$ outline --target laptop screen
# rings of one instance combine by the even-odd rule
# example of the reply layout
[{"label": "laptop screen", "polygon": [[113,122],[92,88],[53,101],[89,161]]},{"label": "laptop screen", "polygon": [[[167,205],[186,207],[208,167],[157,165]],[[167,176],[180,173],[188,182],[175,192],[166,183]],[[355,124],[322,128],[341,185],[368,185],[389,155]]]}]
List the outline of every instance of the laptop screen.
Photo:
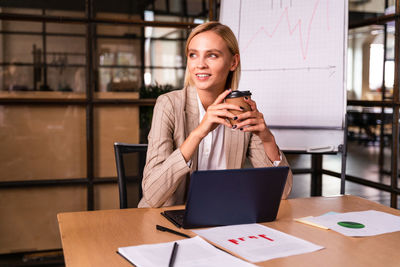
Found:
[{"label": "laptop screen", "polygon": [[190,184],[186,207],[186,211],[183,217],[183,228],[192,228],[238,224],[273,221],[276,217],[285,185],[289,169],[288,167],[269,167],[267,168],[235,169],[233,170],[217,170],[197,171],[192,174]]}]

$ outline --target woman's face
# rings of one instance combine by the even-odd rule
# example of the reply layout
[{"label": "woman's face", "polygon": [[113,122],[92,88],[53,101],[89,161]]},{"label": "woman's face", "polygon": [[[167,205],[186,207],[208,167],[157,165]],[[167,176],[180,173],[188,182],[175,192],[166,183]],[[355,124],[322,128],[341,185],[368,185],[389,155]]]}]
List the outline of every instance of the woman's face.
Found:
[{"label": "woman's face", "polygon": [[190,42],[188,46],[188,55],[187,64],[191,80],[198,90],[214,90],[219,93],[223,91],[229,71],[234,71],[238,64],[239,56],[231,54],[224,40],[217,34],[212,31],[206,31],[195,36]]}]

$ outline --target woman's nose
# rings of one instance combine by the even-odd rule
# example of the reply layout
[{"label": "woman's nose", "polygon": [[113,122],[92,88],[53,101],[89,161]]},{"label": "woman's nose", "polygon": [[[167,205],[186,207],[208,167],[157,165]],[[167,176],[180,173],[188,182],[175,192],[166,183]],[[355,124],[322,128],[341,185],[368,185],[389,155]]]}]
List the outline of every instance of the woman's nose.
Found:
[{"label": "woman's nose", "polygon": [[197,63],[198,63],[197,66],[197,67],[202,69],[207,67],[206,61],[204,57],[200,57]]}]

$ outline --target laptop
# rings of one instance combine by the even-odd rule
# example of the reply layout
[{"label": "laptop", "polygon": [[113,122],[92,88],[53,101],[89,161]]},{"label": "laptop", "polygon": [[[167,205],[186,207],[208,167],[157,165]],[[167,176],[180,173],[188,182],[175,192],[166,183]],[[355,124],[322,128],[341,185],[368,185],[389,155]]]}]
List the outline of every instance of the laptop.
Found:
[{"label": "laptop", "polygon": [[289,167],[268,167],[266,168],[258,168],[223,170],[216,170],[196,171],[191,176],[187,202],[185,210],[170,210],[160,213],[178,227],[189,228],[195,228],[252,223],[275,221],[288,174]]}]

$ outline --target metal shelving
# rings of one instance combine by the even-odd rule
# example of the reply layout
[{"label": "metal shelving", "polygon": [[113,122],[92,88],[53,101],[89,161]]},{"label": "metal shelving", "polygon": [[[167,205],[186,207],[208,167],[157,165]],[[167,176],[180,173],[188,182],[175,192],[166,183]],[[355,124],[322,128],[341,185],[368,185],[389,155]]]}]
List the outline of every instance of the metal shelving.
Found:
[{"label": "metal shelving", "polygon": [[[0,13],[0,21],[13,21],[36,22],[42,23],[42,31],[33,32],[25,31],[0,31],[0,34],[9,35],[28,35],[41,36],[43,41],[43,53],[49,55],[53,54],[46,51],[46,37],[74,37],[85,38],[86,42],[86,49],[87,53],[78,55],[85,56],[86,64],[60,64],[48,63],[44,61],[40,63],[22,62],[0,62],[1,67],[14,66],[52,68],[65,67],[86,68],[86,93],[83,99],[55,98],[0,98],[0,105],[20,105],[61,106],[72,105],[86,107],[86,147],[87,155],[86,159],[87,173],[86,177],[71,179],[49,179],[43,180],[11,181],[0,181],[0,189],[15,188],[25,188],[47,186],[57,186],[62,185],[67,186],[78,185],[87,187],[87,210],[93,210],[95,205],[94,200],[94,186],[99,184],[110,183],[116,183],[116,177],[100,178],[96,178],[94,174],[94,131],[93,126],[94,116],[93,111],[96,106],[105,105],[110,106],[124,104],[139,106],[151,106],[155,104],[155,99],[99,99],[93,96],[98,84],[95,74],[99,68],[123,68],[140,69],[142,74],[141,77],[143,80],[144,69],[180,69],[184,70],[186,66],[172,66],[168,67],[162,66],[144,66],[144,57],[141,58],[142,65],[100,65],[97,61],[97,45],[96,43],[98,39],[116,39],[139,40],[143,50],[144,38],[144,27],[157,27],[183,29],[190,29],[198,25],[190,22],[145,21],[142,13],[142,19],[120,19],[96,18],[93,11],[93,7],[95,0],[85,0],[85,17],[74,17],[46,15],[44,10],[42,15],[19,14],[7,13]],[[142,31],[140,35],[122,35],[96,34],[96,25],[120,25],[140,27]],[[46,23],[53,23],[86,25],[86,34],[64,33],[46,32]],[[184,42],[187,39],[181,38],[173,38],[161,37],[159,38],[148,38],[152,41]],[[191,18],[195,17],[189,15],[184,11],[178,14],[167,12],[154,12],[158,15],[165,15]],[[213,1],[209,1],[211,6],[214,6]]]}]

